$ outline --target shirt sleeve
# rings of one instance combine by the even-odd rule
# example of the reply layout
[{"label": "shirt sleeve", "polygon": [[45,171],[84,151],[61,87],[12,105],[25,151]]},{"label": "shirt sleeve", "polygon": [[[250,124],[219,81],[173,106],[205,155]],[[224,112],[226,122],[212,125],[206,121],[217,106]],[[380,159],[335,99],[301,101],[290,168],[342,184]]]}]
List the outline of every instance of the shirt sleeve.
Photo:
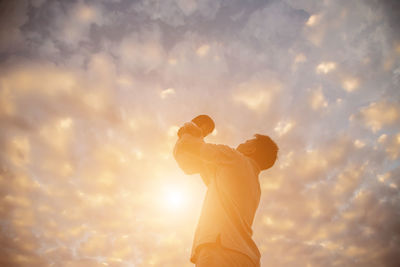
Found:
[{"label": "shirt sleeve", "polygon": [[235,159],[237,157],[236,153],[238,153],[237,151],[233,149],[228,146],[219,144],[214,144],[207,143],[203,144],[200,150],[200,156],[205,163],[217,165],[231,164]]},{"label": "shirt sleeve", "polygon": [[199,171],[204,163],[217,165],[222,164],[227,164],[231,163],[234,159],[236,155],[237,151],[225,145],[213,144],[205,143],[202,138],[193,136],[191,135],[185,134],[180,138],[179,138],[175,146],[174,152],[174,156],[177,161],[179,160],[183,163],[185,157],[193,159],[192,165],[197,165],[197,168]]},{"label": "shirt sleeve", "polygon": [[183,134],[177,141],[175,145],[173,154],[176,161],[181,169],[187,174],[191,174],[200,173],[202,168],[202,162],[198,154],[194,151],[198,151],[199,147],[200,147],[202,142],[202,138],[194,137],[188,134]]}]

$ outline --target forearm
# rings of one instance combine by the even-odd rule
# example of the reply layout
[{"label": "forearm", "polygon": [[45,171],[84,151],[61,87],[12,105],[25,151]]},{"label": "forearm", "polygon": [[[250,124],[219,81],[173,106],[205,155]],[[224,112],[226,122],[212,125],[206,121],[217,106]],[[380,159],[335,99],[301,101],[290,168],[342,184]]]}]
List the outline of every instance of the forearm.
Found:
[{"label": "forearm", "polygon": [[186,174],[190,174],[199,173],[202,168],[202,161],[199,155],[203,141],[202,138],[194,137],[187,134],[183,134],[178,140],[175,146],[174,151],[174,157],[179,166]]},{"label": "forearm", "polygon": [[179,141],[178,139],[177,145],[178,149],[193,156],[200,157],[201,155],[201,151],[204,144],[205,144],[202,138],[196,137],[189,134],[183,134]]},{"label": "forearm", "polygon": [[183,134],[181,138],[179,138],[175,146],[174,153],[174,157],[183,170],[183,166],[190,166],[191,171],[194,167],[196,170],[200,170],[202,165],[207,164],[217,165],[222,163],[231,162],[234,157],[236,151],[228,146],[212,144],[204,142],[203,138],[194,136],[187,134]]}]

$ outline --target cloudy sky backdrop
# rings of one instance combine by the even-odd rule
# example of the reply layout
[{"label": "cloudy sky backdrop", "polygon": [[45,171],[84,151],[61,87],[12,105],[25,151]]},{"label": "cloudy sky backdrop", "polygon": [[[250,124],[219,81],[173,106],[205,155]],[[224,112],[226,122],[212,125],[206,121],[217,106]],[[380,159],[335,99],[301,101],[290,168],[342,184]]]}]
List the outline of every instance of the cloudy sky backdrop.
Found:
[{"label": "cloudy sky backdrop", "polygon": [[280,146],[279,160],[275,166],[261,175],[262,198],[254,223],[254,238],[262,253],[262,266],[398,266],[400,259],[400,6],[398,1],[358,0],[329,0],[319,1],[297,0],[176,0],[111,1],[11,0],[0,3],[0,266],[191,266],[189,258],[193,235],[206,189],[198,176],[184,176],[173,159],[172,152],[178,126],[198,114],[207,113],[215,119],[216,131],[206,140],[213,143],[223,143],[234,147],[255,133],[269,134]]}]

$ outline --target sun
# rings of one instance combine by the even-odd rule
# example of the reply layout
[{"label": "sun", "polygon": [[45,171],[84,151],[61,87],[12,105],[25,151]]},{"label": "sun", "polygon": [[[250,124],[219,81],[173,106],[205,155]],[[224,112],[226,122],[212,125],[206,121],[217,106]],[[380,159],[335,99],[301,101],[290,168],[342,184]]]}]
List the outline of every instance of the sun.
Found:
[{"label": "sun", "polygon": [[180,207],[183,202],[183,197],[181,192],[175,191],[171,191],[166,194],[166,199],[169,205],[169,206],[176,207]]},{"label": "sun", "polygon": [[166,188],[164,194],[163,203],[164,201],[164,206],[169,210],[176,211],[184,209],[187,199],[184,193],[184,191],[178,188]]}]

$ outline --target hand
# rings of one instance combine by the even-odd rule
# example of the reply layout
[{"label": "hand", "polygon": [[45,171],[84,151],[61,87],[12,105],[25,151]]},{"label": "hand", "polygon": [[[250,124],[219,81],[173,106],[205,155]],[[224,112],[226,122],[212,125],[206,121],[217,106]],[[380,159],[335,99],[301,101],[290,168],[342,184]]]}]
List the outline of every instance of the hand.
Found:
[{"label": "hand", "polygon": [[186,122],[178,131],[178,137],[182,137],[183,134],[189,134],[196,137],[202,137],[203,135],[202,129],[195,124],[191,122]]}]

